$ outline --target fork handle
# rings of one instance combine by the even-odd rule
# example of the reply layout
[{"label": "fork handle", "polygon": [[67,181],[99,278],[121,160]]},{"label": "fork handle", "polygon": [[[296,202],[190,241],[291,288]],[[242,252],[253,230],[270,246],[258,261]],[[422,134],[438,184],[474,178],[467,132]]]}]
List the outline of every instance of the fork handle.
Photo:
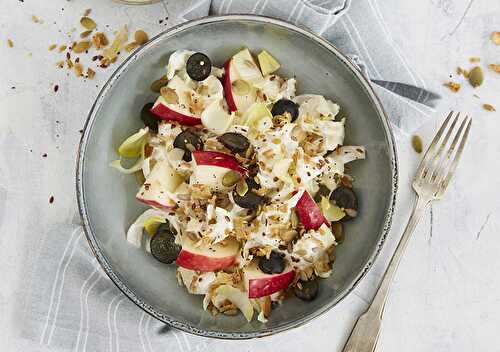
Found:
[{"label": "fork handle", "polygon": [[412,214],[397,247],[385,272],[383,278],[371,303],[368,308],[360,317],[357,321],[344,347],[343,352],[374,352],[377,343],[381,325],[381,321],[389,288],[408,243],[410,238],[422,216],[425,209],[431,200],[417,197]]}]

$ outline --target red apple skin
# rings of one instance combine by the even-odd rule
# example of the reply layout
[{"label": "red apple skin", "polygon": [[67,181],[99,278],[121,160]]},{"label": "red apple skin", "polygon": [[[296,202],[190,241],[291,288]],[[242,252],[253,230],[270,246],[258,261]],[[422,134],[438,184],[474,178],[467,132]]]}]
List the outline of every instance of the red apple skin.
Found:
[{"label": "red apple skin", "polygon": [[225,69],[225,73],[223,79],[223,88],[227,104],[230,112],[233,112],[238,110],[232,94],[232,85],[230,73],[230,70],[232,59],[230,59],[225,63],[224,67]]},{"label": "red apple skin", "polygon": [[225,153],[212,151],[193,151],[192,154],[195,161],[197,165],[201,165],[216,166],[225,168],[233,170],[245,176],[247,172],[246,168],[242,167],[234,156]]},{"label": "red apple skin", "polygon": [[321,211],[321,210],[314,200],[306,190],[303,194],[297,203],[296,208],[297,214],[305,229],[307,230],[312,229],[317,230],[323,223],[330,227],[330,223],[326,220]]},{"label": "red apple skin", "polygon": [[176,207],[174,206],[170,206],[164,205],[152,200],[143,199],[139,197],[136,197],[137,200],[147,205],[148,205],[159,208],[166,209],[173,209]]},{"label": "red apple skin", "polygon": [[232,265],[235,261],[235,256],[231,256],[219,258],[208,257],[200,254],[192,253],[183,249],[180,252],[176,260],[176,264],[181,267],[188,269],[193,270],[204,272],[210,272],[228,267]]},{"label": "red apple skin", "polygon": [[200,118],[183,114],[172,109],[162,103],[159,103],[154,105],[150,111],[161,119],[169,121],[174,121],[178,122],[183,125],[190,126],[201,125],[202,123]]},{"label": "red apple skin", "polygon": [[281,290],[285,289],[290,285],[294,278],[295,274],[293,270],[287,272],[261,278],[254,279],[250,279],[248,283],[248,298],[257,298],[270,295]]}]

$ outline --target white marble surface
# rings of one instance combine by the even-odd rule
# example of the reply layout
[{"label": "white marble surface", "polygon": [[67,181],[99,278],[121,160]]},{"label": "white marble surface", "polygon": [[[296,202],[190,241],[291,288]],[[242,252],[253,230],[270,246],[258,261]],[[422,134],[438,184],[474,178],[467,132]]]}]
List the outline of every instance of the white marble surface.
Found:
[{"label": "white marble surface", "polygon": [[[457,175],[444,200],[435,204],[419,226],[399,270],[388,300],[378,351],[495,351],[500,349],[496,338],[500,324],[500,282],[499,189],[500,113],[487,113],[481,107],[482,102],[493,104],[500,110],[500,75],[488,71],[484,86],[474,90],[465,83],[459,93],[453,94],[441,86],[457,66],[469,67],[468,58],[475,55],[482,58],[482,65],[493,62],[500,63],[500,46],[495,46],[487,39],[493,30],[500,30],[500,3],[496,0],[433,0],[411,1],[385,0],[379,4],[393,33],[394,41],[409,64],[418,71],[431,88],[441,93],[445,98],[434,120],[430,121],[418,132],[428,143],[447,109],[461,110],[474,116],[471,138]],[[164,28],[157,20],[165,15],[161,6],[146,8],[119,7],[102,0],[75,1],[3,0],[0,15],[0,237],[0,351],[58,350],[26,339],[20,335],[22,318],[28,313],[24,308],[25,268],[28,263],[36,263],[36,251],[26,252],[42,240],[39,234],[56,222],[72,221],[76,207],[74,188],[74,160],[82,126],[87,113],[100,88],[112,71],[99,71],[94,81],[82,82],[53,67],[60,56],[46,50],[51,43],[64,41],[66,31],[75,26],[84,8],[93,7],[95,19],[114,28],[127,22],[132,29],[143,28],[153,35]],[[335,308],[304,327],[270,338],[238,342],[198,339],[197,349],[224,351],[234,350],[285,351],[292,348],[339,351],[356,317],[366,306],[394,249],[409,214],[411,203],[410,180],[420,158],[411,150],[408,138],[401,136],[397,141],[400,163],[400,194],[391,234],[373,269],[352,294]],[[33,13],[45,21],[36,25],[30,20]],[[7,37],[14,41],[15,48],[6,48]],[[49,206],[48,198],[55,195],[55,202]],[[53,92],[54,83],[59,85],[59,92]]]}]

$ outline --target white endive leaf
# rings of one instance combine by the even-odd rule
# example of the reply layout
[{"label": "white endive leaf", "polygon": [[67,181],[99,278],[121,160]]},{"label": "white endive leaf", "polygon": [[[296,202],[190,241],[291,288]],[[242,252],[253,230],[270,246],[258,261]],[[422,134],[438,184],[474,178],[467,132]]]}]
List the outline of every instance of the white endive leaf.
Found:
[{"label": "white endive leaf", "polygon": [[142,169],[143,165],[143,161],[141,157],[134,165],[129,168],[124,168],[121,164],[121,160],[115,160],[110,163],[109,166],[114,168],[120,172],[124,174],[132,174]]}]

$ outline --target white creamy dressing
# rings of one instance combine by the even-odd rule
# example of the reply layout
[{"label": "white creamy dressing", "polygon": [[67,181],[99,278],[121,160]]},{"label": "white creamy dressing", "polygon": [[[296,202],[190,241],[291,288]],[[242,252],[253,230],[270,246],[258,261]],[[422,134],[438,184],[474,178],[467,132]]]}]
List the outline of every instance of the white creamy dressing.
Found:
[{"label": "white creamy dressing", "polygon": [[234,229],[233,219],[230,212],[222,208],[213,206],[211,203],[207,207],[207,221],[208,223],[206,231],[202,235],[211,239],[212,243],[217,243],[225,239]]}]

